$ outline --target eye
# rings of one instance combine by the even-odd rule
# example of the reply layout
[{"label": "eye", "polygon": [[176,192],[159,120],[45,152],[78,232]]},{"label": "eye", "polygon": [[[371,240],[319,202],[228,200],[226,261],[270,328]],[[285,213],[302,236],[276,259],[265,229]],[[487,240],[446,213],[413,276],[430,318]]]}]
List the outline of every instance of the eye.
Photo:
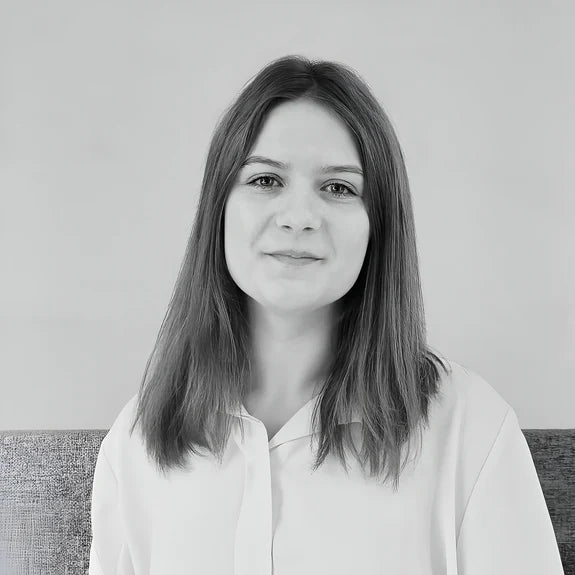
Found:
[{"label": "eye", "polygon": [[[328,186],[340,186],[346,189],[350,196],[351,195],[356,195],[351,189],[351,188],[339,182],[334,182],[332,183],[326,185]],[[343,196],[346,194],[338,193],[334,193],[335,196]]]},{"label": "eye", "polygon": [[268,185],[263,185],[256,183],[260,180],[273,180],[278,181],[274,177],[267,175],[263,175],[265,176],[260,176],[256,178],[248,183],[250,185],[254,185],[255,187],[266,188],[273,187]]},{"label": "eye", "polygon": [[[333,182],[326,185],[325,188],[329,186],[340,186],[346,190],[346,193],[338,192],[331,192],[332,195],[336,197],[355,196],[357,195],[350,187],[340,182]],[[257,183],[261,180],[267,180],[278,181],[275,177],[268,175],[263,175],[265,176],[260,176],[248,182],[248,185],[252,185],[256,187],[265,189],[273,187],[273,185],[268,185]]]}]

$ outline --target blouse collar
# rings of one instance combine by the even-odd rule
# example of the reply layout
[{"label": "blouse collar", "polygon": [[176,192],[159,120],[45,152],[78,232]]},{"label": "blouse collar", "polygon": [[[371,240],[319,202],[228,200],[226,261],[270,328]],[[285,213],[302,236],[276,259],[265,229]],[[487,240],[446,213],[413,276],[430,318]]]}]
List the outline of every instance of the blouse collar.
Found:
[{"label": "blouse collar", "polygon": [[[282,426],[269,442],[269,448],[271,449],[279,445],[302,437],[311,436],[319,432],[318,426],[314,429],[312,426],[312,418],[313,410],[319,397],[318,393],[307,402]],[[231,415],[252,422],[261,423],[258,419],[249,414],[242,402],[240,409],[226,411]],[[342,424],[361,423],[362,420],[357,409],[353,408],[351,417],[346,418],[340,415],[338,423]]]}]

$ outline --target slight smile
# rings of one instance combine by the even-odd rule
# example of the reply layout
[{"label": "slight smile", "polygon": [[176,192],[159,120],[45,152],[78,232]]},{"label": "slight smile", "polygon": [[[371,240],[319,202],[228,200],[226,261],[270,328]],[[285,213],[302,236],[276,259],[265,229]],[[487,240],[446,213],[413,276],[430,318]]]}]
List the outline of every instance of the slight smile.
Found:
[{"label": "slight smile", "polygon": [[286,255],[276,254],[266,254],[275,260],[281,263],[289,266],[293,266],[297,267],[309,265],[316,262],[320,261],[320,259],[307,257],[294,257]]}]

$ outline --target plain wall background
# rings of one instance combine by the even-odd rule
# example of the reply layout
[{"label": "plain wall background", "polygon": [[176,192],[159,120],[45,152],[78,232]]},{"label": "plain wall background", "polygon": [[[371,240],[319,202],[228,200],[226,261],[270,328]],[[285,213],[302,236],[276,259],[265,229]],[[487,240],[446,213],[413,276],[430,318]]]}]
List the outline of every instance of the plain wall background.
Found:
[{"label": "plain wall background", "polygon": [[90,2],[26,0],[0,3],[0,378],[0,429],[108,428],[128,399],[137,392],[170,297],[191,228],[209,142],[218,118],[252,76],[271,59],[291,53],[340,61],[354,67],[369,84],[395,126],[406,157],[414,204],[430,346],[484,377],[514,407],[523,428],[575,428],[575,265],[575,217],[573,152],[575,148],[573,2],[512,0],[433,2],[254,2]]}]

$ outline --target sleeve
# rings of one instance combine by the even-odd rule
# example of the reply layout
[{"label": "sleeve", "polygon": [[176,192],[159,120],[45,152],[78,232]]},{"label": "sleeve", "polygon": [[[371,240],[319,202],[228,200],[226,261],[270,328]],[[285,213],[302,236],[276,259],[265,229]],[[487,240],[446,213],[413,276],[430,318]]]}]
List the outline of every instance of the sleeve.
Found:
[{"label": "sleeve", "polygon": [[480,472],[467,504],[457,539],[457,562],[459,575],[543,575],[564,575],[556,537],[530,450],[513,409],[509,408],[498,435]]},{"label": "sleeve", "polygon": [[103,442],[99,451],[94,473],[91,500],[91,518],[92,538],[90,550],[88,575],[133,575],[133,570],[127,546],[124,540],[124,534],[120,512],[118,482],[113,470],[106,455]]}]

